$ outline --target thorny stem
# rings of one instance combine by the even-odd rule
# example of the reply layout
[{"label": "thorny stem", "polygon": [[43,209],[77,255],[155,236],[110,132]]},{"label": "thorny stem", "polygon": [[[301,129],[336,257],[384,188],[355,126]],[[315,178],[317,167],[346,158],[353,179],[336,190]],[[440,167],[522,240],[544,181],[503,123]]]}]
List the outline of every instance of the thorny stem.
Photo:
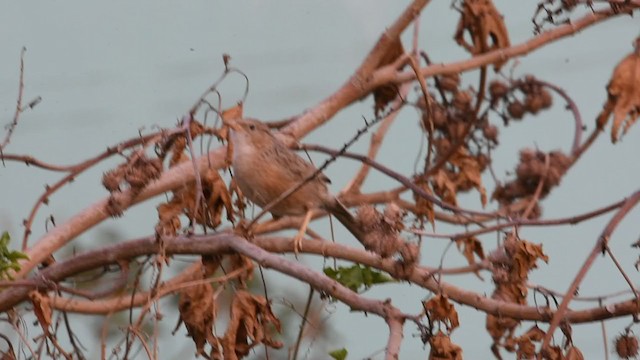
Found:
[{"label": "thorny stem", "polygon": [[566,294],[551,321],[542,343],[543,350],[548,347],[554,332],[566,315],[570,303],[580,284],[593,264],[597,256],[601,253],[606,250],[611,235],[618,225],[640,200],[640,191],[636,191],[632,196],[628,198],[622,206],[609,222],[595,243],[594,247],[568,289]]},{"label": "thorny stem", "polygon": [[83,172],[113,155],[120,153],[124,150],[139,145],[157,141],[161,138],[172,134],[182,132],[181,128],[176,130],[156,132],[142,137],[137,137],[123,142],[109,148],[105,151],[97,156],[76,165],[71,166],[68,174],[51,186],[46,186],[46,190],[38,199],[32,208],[28,218],[24,221],[25,228],[22,245],[22,250],[25,251],[28,246],[28,240],[31,233],[31,228],[36,215],[41,205],[46,204],[54,193],[65,185],[71,182]]},{"label": "thorny stem", "polygon": [[365,156],[344,151],[338,151],[319,145],[309,145],[308,144],[301,147],[308,150],[323,152],[329,154],[333,157],[345,157],[357,160],[372,167],[386,175],[396,180],[416,193],[420,196],[432,202],[442,208],[453,212],[457,214],[465,214],[494,218],[499,215],[488,213],[475,211],[458,207],[444,202],[432,195],[426,192],[409,179],[397,172],[372,160]]},{"label": "thorny stem", "polygon": [[502,229],[517,226],[542,226],[573,225],[600,216],[616,209],[623,205],[626,202],[627,198],[626,198],[605,207],[582,214],[564,218],[540,220],[536,219],[526,219],[522,218],[490,226],[476,230],[453,234],[442,234],[428,233],[419,229],[410,229],[409,231],[419,235],[437,238],[454,239],[479,235],[496,231]]}]

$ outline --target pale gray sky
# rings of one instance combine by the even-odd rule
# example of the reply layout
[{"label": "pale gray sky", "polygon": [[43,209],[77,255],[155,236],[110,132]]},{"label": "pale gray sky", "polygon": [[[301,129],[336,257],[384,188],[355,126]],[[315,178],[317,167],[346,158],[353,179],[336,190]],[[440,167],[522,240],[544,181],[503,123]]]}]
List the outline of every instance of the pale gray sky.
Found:
[{"label": "pale gray sky", "polygon": [[[66,1],[3,2],[0,18],[0,125],[10,123],[15,106],[20,49],[26,46],[25,100],[40,96],[44,99],[34,110],[24,113],[7,152],[31,154],[46,161],[66,164],[82,160],[121,140],[135,136],[141,127],[172,126],[222,71],[221,54],[230,53],[233,64],[248,75],[251,82],[246,114],[265,119],[279,119],[303,112],[337,89],[361,61],[381,33],[404,8],[408,2],[360,1],[281,2],[147,1],[84,2]],[[533,73],[540,78],[565,88],[577,103],[590,130],[606,96],[605,87],[616,63],[632,50],[631,41],[639,35],[637,18],[621,17],[551,45],[519,62],[515,74]],[[604,135],[543,204],[545,217],[570,216],[616,201],[638,189],[640,129],[634,128],[614,147]],[[531,280],[564,292],[610,216],[580,226],[521,230],[522,237],[543,244],[552,261],[535,272]],[[556,98],[556,107],[536,118],[529,118],[502,131],[501,146],[494,158],[497,174],[502,176],[516,165],[519,148],[570,149],[573,121]],[[46,183],[53,183],[59,176],[10,162],[0,169],[0,230],[9,230],[18,243],[23,230],[21,223]],[[350,360],[368,356],[384,346],[388,330],[380,319],[350,312],[342,305],[334,305],[326,315],[337,333],[331,348],[348,347]],[[458,19],[447,1],[435,1],[424,10],[421,22],[420,44],[436,63],[469,58],[451,39]],[[99,182],[104,167],[88,173],[51,199],[51,205],[41,211],[31,241],[44,233],[44,218],[53,213],[58,223],[106,195]],[[414,111],[404,110],[387,139],[380,161],[409,174],[421,142]],[[461,327],[453,335],[469,358],[488,358],[490,340],[484,329],[484,317],[471,309],[461,307]],[[371,116],[371,101],[363,101],[338,114],[334,122],[310,136],[308,141],[329,143],[337,147],[351,136],[343,127],[359,128],[362,115]],[[116,229],[122,240],[152,233],[157,215],[152,204],[131,209],[124,218],[107,222],[98,229]],[[531,17],[537,2],[501,0],[495,4],[505,14],[513,45],[532,37]],[[633,211],[612,238],[612,246],[636,282],[638,278],[632,266],[638,254],[628,246],[638,238],[639,211]],[[626,288],[608,259],[599,260],[581,288],[581,294],[597,294]],[[426,291],[402,284],[382,286],[366,294],[373,297],[390,297],[407,312],[418,312]],[[598,325],[576,326],[573,338],[588,359],[604,357]],[[401,358],[426,357],[413,326],[407,325]],[[193,347],[183,328],[163,351],[191,354]],[[337,192],[351,176],[349,162],[328,169]],[[423,250],[425,263],[432,265],[441,258],[443,242],[427,240]],[[488,275],[484,282],[471,278],[451,279],[454,283],[488,294],[492,288]],[[227,84],[226,98],[230,105],[241,92],[241,80]],[[273,297],[291,295],[291,280],[282,287],[273,280]],[[81,247],[93,246],[94,231],[78,240]],[[447,266],[463,263],[453,251],[444,259]],[[626,320],[609,324],[610,337],[627,324]],[[307,288],[296,284],[296,296],[304,298]],[[168,313],[166,330],[172,327],[177,314]],[[98,345],[90,335],[84,341],[93,350]],[[369,187],[391,184],[383,178]],[[494,183],[487,176],[486,185],[491,192]],[[469,196],[469,204],[477,204],[476,195]],[[364,140],[353,151],[366,149]],[[496,244],[488,237],[486,249]],[[443,226],[436,229],[445,232],[452,229]]]}]

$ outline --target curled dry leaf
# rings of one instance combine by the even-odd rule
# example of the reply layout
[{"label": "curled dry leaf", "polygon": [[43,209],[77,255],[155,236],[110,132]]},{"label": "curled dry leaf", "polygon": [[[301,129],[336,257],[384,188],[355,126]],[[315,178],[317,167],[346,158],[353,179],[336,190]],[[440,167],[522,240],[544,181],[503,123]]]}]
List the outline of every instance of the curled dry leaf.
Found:
[{"label": "curled dry leaf", "polygon": [[449,336],[440,331],[434,336],[430,338],[429,342],[431,347],[429,356],[429,360],[463,360],[463,352],[461,348],[457,345],[452,342]]},{"label": "curled dry leaf", "polygon": [[[435,214],[434,207],[432,202],[428,200],[414,192],[413,193],[413,197],[415,202],[416,208],[414,212],[415,216],[422,222],[427,221],[433,226],[431,227],[435,226]],[[423,177],[414,177],[414,183],[429,195],[433,194],[428,181]]]},{"label": "curled dry leaf", "polygon": [[[492,295],[493,299],[522,305],[526,304],[528,290],[526,286],[529,272],[536,267],[538,258],[548,263],[548,257],[542,250],[542,246],[509,235],[505,240],[501,248],[491,253],[489,259],[492,263],[492,279],[496,287]],[[512,344],[508,347],[504,346],[506,350],[513,352],[521,346],[517,339],[513,337],[515,329],[519,323],[517,320],[502,316],[487,315],[486,327],[493,340],[492,351],[500,359],[499,350],[500,344]],[[526,334],[527,339],[533,339],[537,341],[541,334],[533,327]]]},{"label": "curled dry leaf", "polygon": [[[392,83],[392,84],[380,86],[373,91],[374,99],[374,112],[376,116],[385,109],[387,105],[397,97],[398,93],[398,89],[396,85]],[[382,67],[393,63],[405,53],[400,38],[395,38],[389,48],[380,61],[377,67]]]},{"label": "curled dry leaf", "polygon": [[442,294],[439,294],[427,301],[423,302],[423,306],[431,321],[437,321],[444,324],[449,332],[450,332],[459,326],[458,314],[453,305],[449,300],[447,296]]},{"label": "curled dry leaf", "polygon": [[480,260],[484,260],[485,257],[483,248],[481,243],[477,237],[473,236],[471,237],[459,238],[455,240],[457,246],[459,250],[461,250],[469,265],[473,265],[476,261],[475,260],[475,254]]},{"label": "curled dry leaf", "polygon": [[618,139],[621,126],[623,134],[637,121],[640,116],[640,37],[636,41],[636,46],[635,51],[623,59],[615,68],[611,79],[607,87],[608,99],[604,107],[597,120],[597,124],[600,129],[604,128],[609,118],[611,113],[613,113],[613,124],[611,132],[611,140],[614,144]]},{"label": "curled dry leaf", "polygon": [[431,180],[434,191],[442,200],[453,205],[457,205],[457,194],[460,192],[466,192],[472,189],[476,189],[480,194],[480,199],[483,206],[487,204],[487,193],[482,181],[482,173],[487,165],[481,156],[474,156],[469,153],[467,149],[461,147],[449,158],[448,165],[438,170],[434,175]]},{"label": "curled dry leaf", "polygon": [[257,345],[262,344],[274,348],[281,348],[284,344],[273,339],[273,329],[281,333],[281,326],[280,321],[273,313],[267,300],[261,296],[254,295],[244,290],[237,290],[231,305],[231,318],[225,335],[221,342],[222,344],[225,360],[236,360],[248,354],[251,349]]},{"label": "curled dry leaf", "polygon": [[[190,286],[180,290],[179,295],[178,308],[180,315],[180,320],[185,324],[188,334],[193,340],[196,346],[196,354],[206,356],[204,348],[208,342],[214,349],[219,348],[218,340],[213,336],[213,327],[215,320],[217,311],[213,288],[210,282],[203,282],[194,286]],[[206,278],[205,268],[203,267],[191,280],[201,280]]]},{"label": "curled dry leaf", "polygon": [[568,360],[584,360],[584,357],[582,353],[577,347],[573,346],[569,346],[566,350],[565,359]]},{"label": "curled dry leaf", "polygon": [[253,279],[254,267],[255,267],[253,261],[248,257],[238,254],[233,254],[228,256],[229,262],[229,273],[237,271],[241,271],[241,273],[236,277],[242,286],[246,287],[247,283]]},{"label": "curled dry leaf", "polygon": [[[502,16],[497,10],[491,0],[464,0],[462,4],[462,11],[461,15],[454,38],[458,44],[462,46],[473,55],[477,55],[498,49],[506,48],[510,46],[509,35]],[[500,60],[494,63],[494,67],[497,72],[506,60]],[[468,43],[465,38],[465,31],[471,36],[471,43]]]},{"label": "curled dry leaf", "polygon": [[38,291],[32,291],[29,293],[29,297],[34,307],[34,313],[43,330],[48,334],[48,330],[51,324],[52,320],[52,311],[50,303],[50,298],[46,293]]},{"label": "curled dry leaf", "polygon": [[197,223],[214,229],[221,224],[223,210],[226,211],[227,217],[230,221],[234,221],[232,201],[223,179],[215,169],[208,168],[201,174],[202,196],[199,197],[200,202],[196,207],[197,191],[196,183],[191,183],[179,189],[173,191],[173,196],[169,202],[161,204],[157,207],[159,221],[156,227],[156,234],[159,236],[176,236],[181,226],[179,216],[183,214],[192,219]]}]

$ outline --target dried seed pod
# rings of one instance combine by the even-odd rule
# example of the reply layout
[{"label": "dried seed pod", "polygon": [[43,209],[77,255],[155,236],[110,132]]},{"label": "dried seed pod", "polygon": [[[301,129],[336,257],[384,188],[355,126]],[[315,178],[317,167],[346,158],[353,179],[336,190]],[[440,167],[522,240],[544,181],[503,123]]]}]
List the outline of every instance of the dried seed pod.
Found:
[{"label": "dried seed pod", "polygon": [[520,101],[516,100],[512,102],[507,106],[507,110],[511,118],[519,120],[522,119],[525,113],[525,107]]},{"label": "dried seed pod", "polygon": [[509,86],[503,82],[498,80],[497,80],[490,82],[489,89],[489,93],[491,97],[491,98],[496,99],[504,97],[508,92],[509,90]]},{"label": "dried seed pod", "polygon": [[446,74],[448,75],[444,75],[439,78],[439,82],[441,87],[444,91],[448,91],[453,93],[457,91],[460,84],[460,78],[459,74]]},{"label": "dried seed pod", "polygon": [[544,104],[544,100],[540,94],[541,93],[536,93],[528,96],[524,99],[524,108],[529,112],[533,114],[537,114],[543,108]]},{"label": "dried seed pod", "polygon": [[638,339],[630,333],[626,333],[618,336],[615,340],[615,346],[616,352],[619,357],[623,359],[627,359],[634,358],[639,354],[638,349]]},{"label": "dried seed pod", "polygon": [[544,89],[542,89],[539,94],[540,97],[542,101],[542,107],[543,109],[547,109],[551,107],[553,103],[553,98],[551,94],[548,90]]},{"label": "dried seed pod", "polygon": [[488,124],[483,127],[483,136],[488,140],[496,144],[498,143],[498,136],[499,132],[498,128],[494,125],[493,125]]},{"label": "dried seed pod", "polygon": [[468,91],[460,91],[455,94],[452,104],[456,109],[464,111],[468,109],[469,109],[471,102],[472,98],[472,94]]}]

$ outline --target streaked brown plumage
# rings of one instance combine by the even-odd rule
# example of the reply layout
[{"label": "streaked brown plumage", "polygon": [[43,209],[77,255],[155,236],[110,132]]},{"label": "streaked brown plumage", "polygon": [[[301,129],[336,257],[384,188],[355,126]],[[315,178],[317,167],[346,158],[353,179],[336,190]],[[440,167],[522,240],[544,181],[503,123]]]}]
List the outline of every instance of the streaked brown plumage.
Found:
[{"label": "streaked brown plumage", "polygon": [[[314,166],[295,153],[274,136],[266,125],[257,120],[249,119],[243,119],[227,122],[231,129],[231,140],[233,144],[233,152],[232,163],[234,174],[234,179],[245,196],[254,203],[261,207],[265,206],[285,192],[313,174],[317,170]],[[287,215],[305,215],[305,220],[296,239],[296,252],[311,216],[311,211],[315,209],[323,209],[329,211],[357,237],[361,234],[353,216],[336,198],[329,194],[327,187],[329,179],[320,173],[316,178],[310,180],[289,196],[275,205],[269,210],[275,218]]]}]

